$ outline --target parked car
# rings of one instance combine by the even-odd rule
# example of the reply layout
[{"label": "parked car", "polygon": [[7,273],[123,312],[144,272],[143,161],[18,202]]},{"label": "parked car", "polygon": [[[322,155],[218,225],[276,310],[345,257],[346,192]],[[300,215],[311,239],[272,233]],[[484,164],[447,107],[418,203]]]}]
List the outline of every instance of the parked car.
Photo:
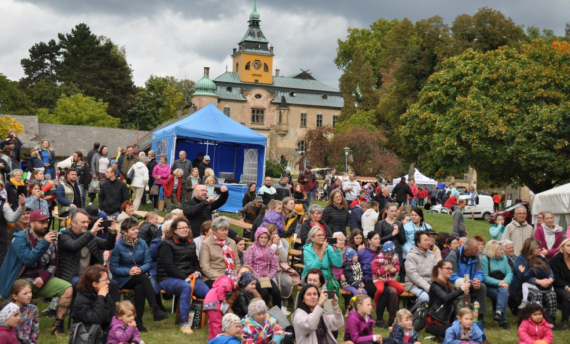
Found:
[{"label": "parked car", "polygon": [[527,202],[523,202],[521,203],[515,204],[509,207],[504,210],[493,213],[488,219],[489,223],[494,224],[496,219],[497,215],[503,215],[505,219],[505,225],[509,224],[511,222],[514,217],[516,208],[522,206],[526,207],[527,211],[527,215],[526,220],[530,225],[531,223],[531,214],[529,210],[529,203]]},{"label": "parked car", "polygon": [[[493,204],[492,197],[485,195],[479,195],[479,203],[476,207],[474,213],[476,219],[483,219],[488,221],[491,216],[493,212]],[[431,213],[451,214],[452,212],[451,210],[441,205],[437,205],[432,208]],[[463,213],[464,217],[471,218],[471,213],[464,209]],[[460,195],[458,199],[463,199],[468,200],[470,195]]]}]

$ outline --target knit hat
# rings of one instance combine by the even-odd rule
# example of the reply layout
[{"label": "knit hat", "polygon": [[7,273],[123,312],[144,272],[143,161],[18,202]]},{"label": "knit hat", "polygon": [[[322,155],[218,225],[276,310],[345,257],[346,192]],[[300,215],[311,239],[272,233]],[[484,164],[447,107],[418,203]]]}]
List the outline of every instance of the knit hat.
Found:
[{"label": "knit hat", "polygon": [[249,316],[253,316],[259,313],[266,312],[267,312],[267,307],[265,303],[262,299],[256,299],[258,300],[254,300],[249,304],[248,308],[248,312]]},{"label": "knit hat", "polygon": [[382,251],[384,254],[389,253],[395,253],[394,245],[391,241],[387,241],[387,242],[383,244]]},{"label": "knit hat", "polygon": [[247,271],[243,273],[239,279],[239,284],[243,289],[253,281],[258,279],[251,273],[252,272]]},{"label": "knit hat", "polygon": [[228,313],[223,316],[222,321],[222,332],[224,332],[230,328],[232,326],[237,323],[241,324],[241,319],[236,315],[232,313]]},{"label": "knit hat", "polygon": [[353,249],[349,247],[346,247],[345,250],[345,256],[348,261],[352,261],[354,256],[356,253],[357,252]]},{"label": "knit hat", "polygon": [[4,324],[15,312],[20,310],[20,307],[16,305],[17,304],[11,302],[6,305],[0,312],[0,324]]}]

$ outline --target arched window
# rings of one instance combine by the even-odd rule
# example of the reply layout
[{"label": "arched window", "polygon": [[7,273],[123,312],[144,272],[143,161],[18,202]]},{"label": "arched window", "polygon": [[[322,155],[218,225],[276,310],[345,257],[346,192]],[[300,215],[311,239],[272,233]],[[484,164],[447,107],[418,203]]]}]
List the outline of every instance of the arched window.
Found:
[{"label": "arched window", "polygon": [[245,70],[250,70],[250,62],[247,62],[245,68]]},{"label": "arched window", "polygon": [[306,144],[304,140],[299,140],[297,144],[297,152],[301,153],[299,154],[305,153],[306,149]]},{"label": "arched window", "polygon": [[236,63],[236,71],[239,71],[239,63]]},{"label": "arched window", "polygon": [[269,70],[268,66],[265,62],[264,64],[264,72],[268,72]]}]

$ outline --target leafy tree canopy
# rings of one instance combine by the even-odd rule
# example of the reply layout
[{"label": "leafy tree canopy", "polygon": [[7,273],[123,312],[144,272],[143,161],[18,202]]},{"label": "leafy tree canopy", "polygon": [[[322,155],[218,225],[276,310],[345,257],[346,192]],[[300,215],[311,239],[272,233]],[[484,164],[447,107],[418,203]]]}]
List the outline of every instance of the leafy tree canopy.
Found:
[{"label": "leafy tree canopy", "polygon": [[40,109],[38,112],[38,118],[40,122],[57,124],[76,125],[80,125],[117,128],[120,123],[120,119],[112,117],[106,112],[108,105],[101,100],[97,100],[93,97],[87,97],[79,93],[69,96],[63,95],[57,102],[56,108],[51,113],[46,109]]},{"label": "leafy tree canopy", "polygon": [[2,116],[0,122],[0,137],[5,138],[7,137],[9,129],[10,130],[14,130],[19,134],[24,132],[24,128],[22,124],[18,121],[12,117],[8,116]]},{"label": "leafy tree canopy", "polygon": [[0,113],[6,114],[23,115],[29,115],[33,113],[33,105],[26,94],[19,88],[18,82],[12,81],[2,74],[0,74]]}]

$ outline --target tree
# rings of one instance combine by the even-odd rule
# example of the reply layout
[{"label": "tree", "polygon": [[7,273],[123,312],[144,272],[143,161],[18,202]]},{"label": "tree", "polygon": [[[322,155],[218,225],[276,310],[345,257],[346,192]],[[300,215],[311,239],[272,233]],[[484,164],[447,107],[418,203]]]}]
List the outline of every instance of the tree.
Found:
[{"label": "tree", "polygon": [[18,82],[10,80],[2,74],[0,74],[0,113],[6,114],[23,115],[29,115],[34,114],[33,105],[27,96],[19,87]]},{"label": "tree", "polygon": [[402,124],[398,131],[413,153],[421,155],[420,163],[425,172],[440,177],[463,174],[470,166],[474,167],[482,179],[498,184],[525,184],[535,192],[547,190],[558,184],[569,181],[570,157],[570,47],[566,42],[549,45],[544,41],[536,41],[529,45],[522,45],[520,49],[505,47],[483,53],[470,50],[445,62],[440,71],[432,75],[420,94],[420,99],[402,117]]},{"label": "tree", "polygon": [[21,87],[31,87],[41,81],[48,81],[55,84],[59,79],[58,74],[58,69],[61,63],[61,47],[56,41],[52,39],[47,44],[43,42],[37,43],[29,49],[30,57],[27,59],[22,59],[21,64],[24,70],[26,76],[20,80]]},{"label": "tree", "polygon": [[24,132],[24,128],[22,124],[18,121],[12,117],[6,115],[6,116],[1,117],[0,126],[0,137],[2,138],[6,138],[9,130],[14,130],[19,134]]},{"label": "tree", "polygon": [[334,129],[334,133],[340,133],[348,131],[352,131],[354,127],[358,126],[366,128],[368,130],[378,130],[377,118],[375,112],[376,111],[366,111],[358,110],[348,119],[341,123],[337,123]]},{"label": "tree", "polygon": [[77,86],[71,83],[66,85],[65,83],[59,84],[47,79],[36,82],[33,86],[25,88],[24,90],[32,102],[35,108],[45,108],[52,112],[55,108],[58,100],[62,94],[69,96],[74,94],[81,93]]},{"label": "tree", "polygon": [[345,72],[340,79],[340,89],[344,98],[344,105],[340,113],[339,122],[347,121],[357,110],[365,111],[376,110],[378,102],[378,92],[375,86],[376,80],[370,64],[364,60],[360,49],[357,49],[353,57],[353,62],[347,68]]},{"label": "tree", "polygon": [[304,137],[306,148],[305,152],[296,163],[301,163],[306,157],[308,162],[316,166],[330,166],[330,155],[332,150],[331,141],[334,131],[331,125],[325,125],[325,126],[308,129]]},{"label": "tree", "polygon": [[97,100],[93,97],[86,97],[80,93],[70,96],[63,95],[57,102],[55,110],[51,113],[46,109],[40,109],[38,112],[38,118],[40,122],[49,123],[71,125],[80,125],[116,128],[120,125],[120,119],[112,117],[106,112],[108,105],[101,100]]}]

